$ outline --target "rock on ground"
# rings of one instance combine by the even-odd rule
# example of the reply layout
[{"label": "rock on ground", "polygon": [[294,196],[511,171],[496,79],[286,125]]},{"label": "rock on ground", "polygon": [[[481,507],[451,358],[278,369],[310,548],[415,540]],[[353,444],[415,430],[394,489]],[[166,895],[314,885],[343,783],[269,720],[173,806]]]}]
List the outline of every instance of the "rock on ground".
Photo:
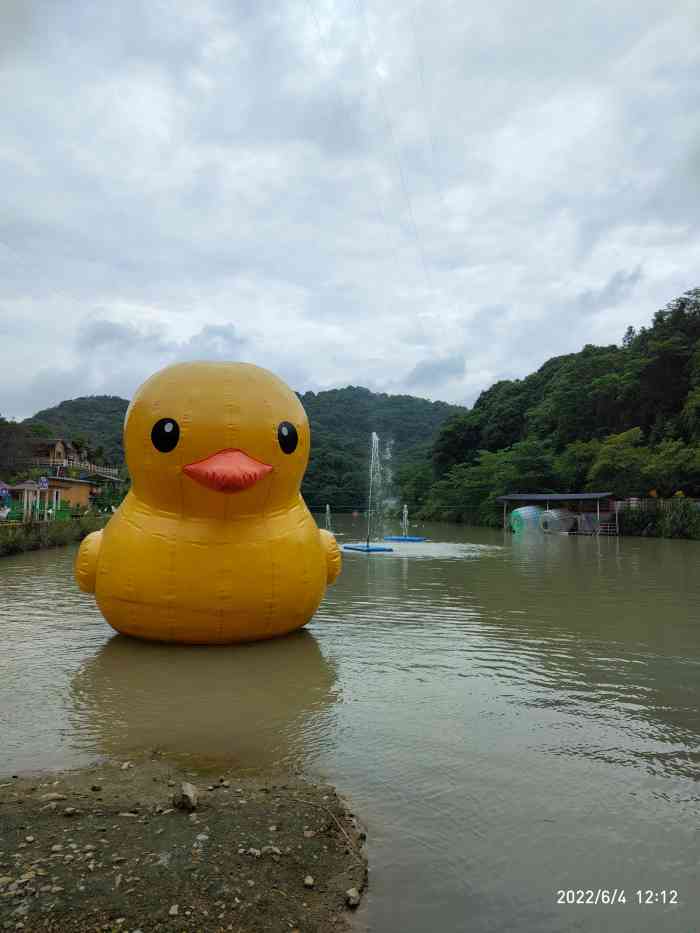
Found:
[{"label": "rock on ground", "polygon": [[[366,886],[367,868],[362,843],[365,835],[333,788],[288,777],[267,780],[185,773],[159,760],[124,768],[107,765],[76,772],[0,779],[0,930],[27,933],[130,933],[224,931],[267,933],[297,929],[307,933],[344,929]],[[196,810],[173,807],[173,787],[181,786],[180,795],[195,801]]]}]

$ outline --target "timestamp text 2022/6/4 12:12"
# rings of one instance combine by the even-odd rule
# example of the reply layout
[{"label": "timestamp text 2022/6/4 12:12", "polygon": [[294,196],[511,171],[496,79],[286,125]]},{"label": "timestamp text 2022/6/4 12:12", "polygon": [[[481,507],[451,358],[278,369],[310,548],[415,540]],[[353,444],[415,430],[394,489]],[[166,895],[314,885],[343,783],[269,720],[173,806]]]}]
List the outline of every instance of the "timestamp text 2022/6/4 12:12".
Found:
[{"label": "timestamp text 2022/6/4 12:12", "polygon": [[578,905],[610,905],[631,903],[641,905],[676,905],[680,902],[678,890],[672,889],[636,889],[628,895],[625,889],[557,889],[557,904]]}]

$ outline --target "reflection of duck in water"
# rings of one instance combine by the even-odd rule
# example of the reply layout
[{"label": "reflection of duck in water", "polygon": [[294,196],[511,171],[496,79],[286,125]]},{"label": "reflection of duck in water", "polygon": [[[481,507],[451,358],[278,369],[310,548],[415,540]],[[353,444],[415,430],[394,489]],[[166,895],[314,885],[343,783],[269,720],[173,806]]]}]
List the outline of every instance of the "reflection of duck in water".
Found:
[{"label": "reflection of duck in water", "polygon": [[283,761],[297,763],[309,749],[309,738],[317,745],[325,733],[319,721],[334,701],[335,667],[321,653],[311,632],[301,631],[281,640],[233,647],[175,647],[163,644],[144,644],[116,635],[77,671],[70,686],[75,716],[79,719],[75,734],[94,751],[117,758],[149,753],[156,749],[175,757],[194,759],[199,763],[235,762],[243,766],[263,766]]},{"label": "reflection of duck in water", "polygon": [[272,373],[245,363],[190,363],[171,366],[153,376],[138,390],[127,412],[124,434],[126,457],[134,486],[106,528],[85,538],[76,561],[76,577],[82,590],[95,593],[102,614],[117,631],[147,639],[205,644],[256,640],[284,634],[305,625],[315,613],[327,586],[340,572],[341,555],[332,534],[319,530],[298,491],[309,458],[310,434],[307,416],[296,395]]}]

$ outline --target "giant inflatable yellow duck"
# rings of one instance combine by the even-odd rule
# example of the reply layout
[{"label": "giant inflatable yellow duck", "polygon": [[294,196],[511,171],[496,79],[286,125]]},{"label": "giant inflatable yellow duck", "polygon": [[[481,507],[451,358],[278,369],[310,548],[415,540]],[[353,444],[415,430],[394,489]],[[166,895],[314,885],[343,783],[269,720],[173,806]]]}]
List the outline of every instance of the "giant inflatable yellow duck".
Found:
[{"label": "giant inflatable yellow duck", "polygon": [[195,362],[172,365],[154,375],[139,388],[126,413],[124,429],[125,452],[133,487],[106,527],[84,539],[76,559],[75,576],[82,591],[94,593],[101,612],[116,631],[145,639],[196,644],[219,644],[272,638],[299,628],[309,621],[341,567],[340,551],[332,534],[318,529],[299,492],[309,455],[310,431],[306,413],[297,397],[284,382],[265,369],[244,363]]}]

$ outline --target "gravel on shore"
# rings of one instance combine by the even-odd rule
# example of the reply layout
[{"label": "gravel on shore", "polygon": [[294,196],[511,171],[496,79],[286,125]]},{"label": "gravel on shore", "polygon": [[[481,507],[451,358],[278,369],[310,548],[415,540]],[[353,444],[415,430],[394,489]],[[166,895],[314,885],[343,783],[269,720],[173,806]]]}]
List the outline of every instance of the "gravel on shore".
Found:
[{"label": "gravel on shore", "polygon": [[106,764],[80,771],[0,778],[0,929],[28,933],[125,933],[231,931],[238,933],[316,933],[348,930],[350,916],[359,903],[368,880],[363,831],[334,788],[294,778],[241,778],[233,774],[202,775],[158,760],[139,763]]}]

